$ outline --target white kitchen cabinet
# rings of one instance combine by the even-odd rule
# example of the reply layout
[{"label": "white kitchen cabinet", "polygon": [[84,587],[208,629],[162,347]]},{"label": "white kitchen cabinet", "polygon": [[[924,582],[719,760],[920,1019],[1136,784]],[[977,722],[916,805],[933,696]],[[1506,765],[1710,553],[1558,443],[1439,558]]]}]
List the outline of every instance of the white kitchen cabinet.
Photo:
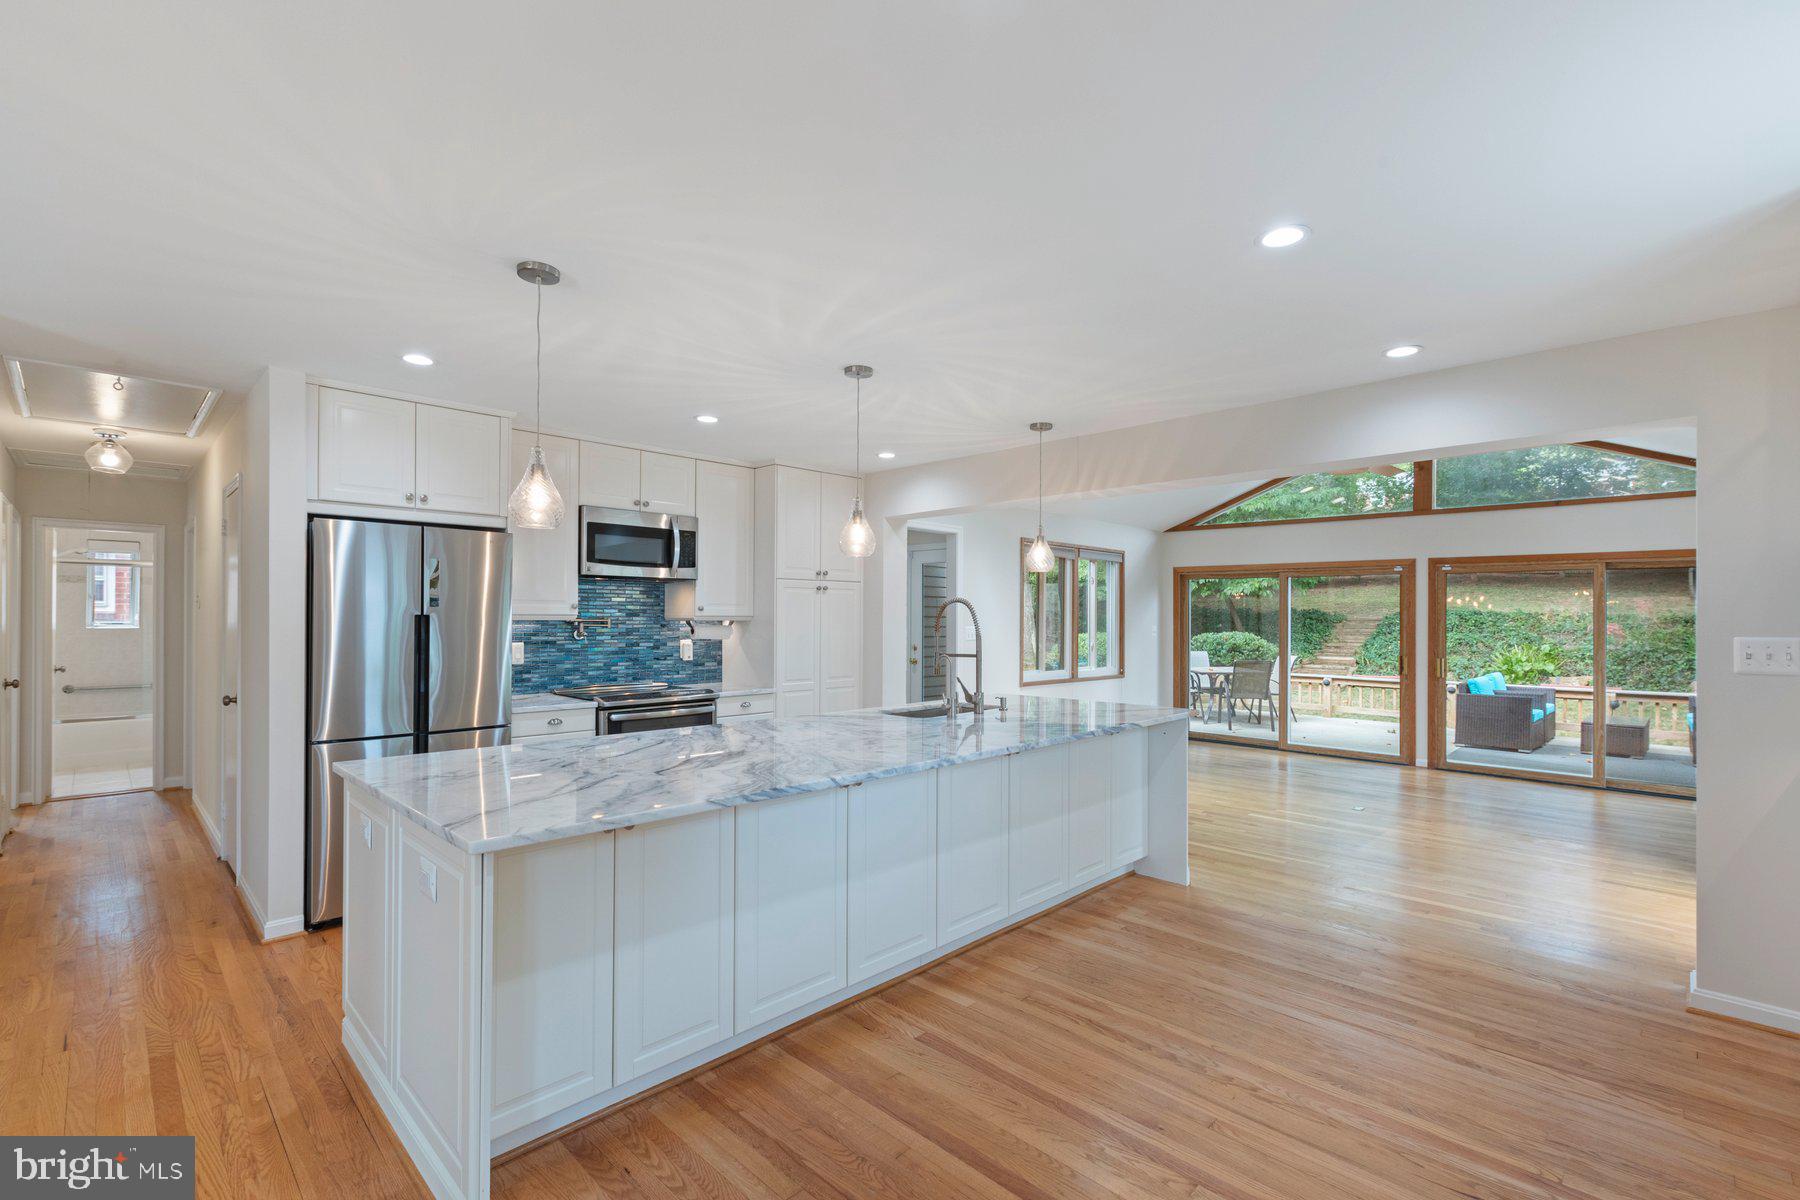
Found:
[{"label": "white kitchen cabinet", "polygon": [[1024,752],[1011,757],[1009,844],[1009,911],[1015,913],[1061,894],[1068,888],[1068,845],[1069,749],[1067,744]]},{"label": "white kitchen cabinet", "polygon": [[833,789],[740,806],[736,814],[736,1032],[741,1032],[795,1010],[810,1001],[845,987],[847,979],[847,825],[845,789]]},{"label": "white kitchen cabinet", "polygon": [[821,577],[830,582],[860,582],[862,575],[862,560],[845,555],[839,547],[838,541],[843,527],[849,519],[860,485],[855,478],[826,473],[818,475],[819,483],[820,561]]},{"label": "white kitchen cabinet", "polygon": [[820,702],[820,641],[818,629],[821,585],[812,581],[779,580],[775,583],[773,617],[775,650],[772,682],[775,689],[777,714],[784,717],[817,715]]},{"label": "white kitchen cabinet", "polygon": [[1008,844],[1010,767],[1007,759],[996,757],[943,767],[936,772],[936,831],[937,847],[936,920],[938,945],[944,945],[1002,921],[1009,915]]},{"label": "white kitchen cabinet", "polygon": [[585,441],[580,442],[580,469],[579,504],[618,508],[639,508],[642,452],[633,449]]},{"label": "white kitchen cabinet", "polygon": [[1106,874],[1111,868],[1113,857],[1113,822],[1112,799],[1115,775],[1114,736],[1098,736],[1069,743],[1068,852],[1069,886],[1078,886]]},{"label": "white kitchen cabinet", "polygon": [[771,564],[775,578],[817,581],[821,578],[820,543],[820,493],[817,473],[784,466],[772,466],[757,470],[757,506],[761,547],[760,560]]},{"label": "white kitchen cabinet", "polygon": [[612,1087],[615,834],[602,835],[496,854],[493,864],[493,943],[492,1092],[493,1132],[502,1134]]},{"label": "white kitchen cabinet", "polygon": [[[513,538],[512,613],[515,619],[575,617],[579,606],[579,520],[574,498],[579,494],[580,468],[579,442],[547,435],[541,439],[546,465],[565,502],[566,517],[558,528],[550,530],[521,529],[509,523]],[[514,481],[523,474],[535,441],[522,431],[513,439],[508,478]]]},{"label": "white kitchen cabinet", "polygon": [[345,906],[361,918],[345,924],[343,931],[342,996],[346,1023],[384,1076],[390,1069],[391,1039],[391,946],[392,882],[391,811],[386,805],[366,804],[346,791],[344,808]]},{"label": "white kitchen cabinet", "polygon": [[503,512],[506,504],[496,447],[503,443],[504,425],[499,416],[420,403],[415,412],[415,485],[418,507],[442,512],[486,515]]},{"label": "white kitchen cabinet", "polygon": [[1149,730],[1135,727],[1102,740],[1111,744],[1114,757],[1114,776],[1112,802],[1112,824],[1113,868],[1120,868],[1136,862],[1146,856],[1148,845],[1149,757]]},{"label": "white kitchen cabinet", "polygon": [[415,411],[419,406],[412,402],[322,386],[317,389],[317,499],[353,504],[412,507],[415,500]]},{"label": "white kitchen cabinet", "polygon": [[745,618],[754,615],[754,528],[755,500],[754,474],[750,469],[705,461],[693,465],[692,488],[699,539],[696,559],[695,616],[702,619]]},{"label": "white kitchen cabinet", "polygon": [[820,678],[819,711],[823,713],[843,712],[861,707],[862,601],[860,585],[832,582],[820,585],[818,623]]},{"label": "white kitchen cabinet", "polygon": [[936,945],[936,773],[927,771],[866,782],[848,790],[848,983],[855,984],[931,951]]},{"label": "white kitchen cabinet", "polygon": [[733,1033],[733,808],[623,830],[616,834],[614,1037],[614,1085],[620,1085],[727,1038]]},{"label": "white kitchen cabinet", "polygon": [[643,452],[640,465],[640,506],[648,511],[677,515],[696,515],[696,461],[690,458],[651,452]]}]

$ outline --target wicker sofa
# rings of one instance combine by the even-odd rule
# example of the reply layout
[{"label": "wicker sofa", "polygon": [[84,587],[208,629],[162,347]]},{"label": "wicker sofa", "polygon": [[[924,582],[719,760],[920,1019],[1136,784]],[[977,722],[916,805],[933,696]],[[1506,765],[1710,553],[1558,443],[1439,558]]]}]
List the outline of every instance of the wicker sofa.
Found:
[{"label": "wicker sofa", "polygon": [[1506,684],[1505,689],[1489,695],[1471,692],[1468,680],[1456,684],[1454,743],[1469,748],[1505,750],[1529,753],[1546,745],[1555,736],[1555,688]]}]

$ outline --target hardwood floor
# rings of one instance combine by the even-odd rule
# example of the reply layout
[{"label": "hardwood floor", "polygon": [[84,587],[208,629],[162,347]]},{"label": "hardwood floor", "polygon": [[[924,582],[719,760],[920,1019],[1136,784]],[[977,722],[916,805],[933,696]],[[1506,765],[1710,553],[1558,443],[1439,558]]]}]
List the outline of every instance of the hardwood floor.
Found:
[{"label": "hardwood floor", "polygon": [[[1693,810],[1687,802],[1217,746],[1193,747],[1193,888],[1128,879],[499,1167],[495,1197],[1198,1197],[1800,1197],[1800,1041],[1683,1011],[1693,951]],[[338,1045],[336,934],[255,946],[193,816],[180,797],[139,794],[30,809],[0,861],[0,1132],[190,1132],[198,1135],[202,1196],[424,1196]]]}]

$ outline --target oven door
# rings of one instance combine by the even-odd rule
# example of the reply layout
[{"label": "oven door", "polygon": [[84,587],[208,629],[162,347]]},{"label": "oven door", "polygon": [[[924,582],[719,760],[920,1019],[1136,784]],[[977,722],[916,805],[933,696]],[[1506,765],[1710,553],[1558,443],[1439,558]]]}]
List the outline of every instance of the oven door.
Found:
[{"label": "oven door", "polygon": [[716,703],[710,701],[624,709],[601,709],[599,734],[631,733],[715,724]]},{"label": "oven door", "polygon": [[591,576],[657,579],[691,579],[696,577],[697,529],[695,518],[584,505],[580,510],[581,534],[581,572]]}]

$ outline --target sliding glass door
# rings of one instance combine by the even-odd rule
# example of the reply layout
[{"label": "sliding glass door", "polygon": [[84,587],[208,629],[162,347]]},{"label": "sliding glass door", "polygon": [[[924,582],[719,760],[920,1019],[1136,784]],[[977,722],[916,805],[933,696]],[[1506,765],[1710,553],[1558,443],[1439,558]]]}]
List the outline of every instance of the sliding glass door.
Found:
[{"label": "sliding glass door", "polygon": [[1546,557],[1526,560],[1433,560],[1432,567],[1433,765],[1498,774],[1693,795],[1699,723],[1694,664],[1693,566],[1691,553],[1668,552],[1651,555]]},{"label": "sliding glass door", "polygon": [[1176,703],[1187,706],[1192,737],[1388,761],[1411,761],[1413,713],[1411,674],[1413,572],[1410,562],[1379,562],[1180,569],[1176,572]]}]

